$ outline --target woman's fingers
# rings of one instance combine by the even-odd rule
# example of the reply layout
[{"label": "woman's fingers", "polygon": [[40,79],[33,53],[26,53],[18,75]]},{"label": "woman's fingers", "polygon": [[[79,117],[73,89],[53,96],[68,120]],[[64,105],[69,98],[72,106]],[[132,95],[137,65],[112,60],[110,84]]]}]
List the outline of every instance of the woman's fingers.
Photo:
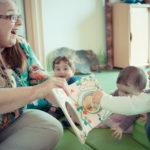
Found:
[{"label": "woman's fingers", "polygon": [[70,90],[68,85],[65,79],[61,78],[50,78],[49,81],[48,85],[49,83],[49,89],[50,87],[49,92],[52,92],[52,89],[55,88],[62,88],[69,97],[70,93]]},{"label": "woman's fingers", "polygon": [[68,96],[70,95],[70,89],[65,79],[59,78],[55,78],[56,82],[55,80],[55,87],[58,87],[63,89]]}]

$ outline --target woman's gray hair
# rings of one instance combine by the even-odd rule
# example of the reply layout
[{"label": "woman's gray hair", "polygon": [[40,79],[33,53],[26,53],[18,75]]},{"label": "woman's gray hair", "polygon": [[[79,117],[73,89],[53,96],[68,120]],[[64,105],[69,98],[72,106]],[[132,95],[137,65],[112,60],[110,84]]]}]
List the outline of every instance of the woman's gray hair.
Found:
[{"label": "woman's gray hair", "polygon": [[0,2],[7,2],[9,0],[0,0]]},{"label": "woman's gray hair", "polygon": [[[4,2],[11,1],[9,0],[0,0],[0,3],[6,3]],[[15,0],[11,0],[12,1],[16,3],[16,1]]]}]

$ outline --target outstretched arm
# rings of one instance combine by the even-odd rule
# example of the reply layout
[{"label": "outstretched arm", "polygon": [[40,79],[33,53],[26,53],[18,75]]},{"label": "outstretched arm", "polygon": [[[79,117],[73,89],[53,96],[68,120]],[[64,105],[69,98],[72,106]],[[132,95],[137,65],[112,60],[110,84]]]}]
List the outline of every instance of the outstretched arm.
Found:
[{"label": "outstretched arm", "polygon": [[0,114],[1,114],[13,111],[18,108],[22,107],[36,99],[40,93],[40,92],[37,87],[33,87],[35,86],[31,87],[27,87],[11,88],[1,88],[0,91]]},{"label": "outstretched arm", "polygon": [[110,95],[106,94],[102,94],[100,105],[106,109],[107,109],[115,113],[123,114],[128,115],[140,114],[141,113],[150,112],[150,94],[142,93],[140,95],[131,97],[114,97]]},{"label": "outstretched arm", "polygon": [[16,109],[26,105],[27,104],[37,99],[46,98],[50,102],[55,103],[55,101],[52,102],[51,99],[53,99],[54,100],[52,92],[52,89],[57,87],[62,88],[63,88],[67,95],[69,95],[69,91],[68,86],[65,80],[61,78],[51,78],[46,81],[40,84],[34,86],[28,87],[9,88],[0,88],[0,114],[2,114],[13,111]]}]

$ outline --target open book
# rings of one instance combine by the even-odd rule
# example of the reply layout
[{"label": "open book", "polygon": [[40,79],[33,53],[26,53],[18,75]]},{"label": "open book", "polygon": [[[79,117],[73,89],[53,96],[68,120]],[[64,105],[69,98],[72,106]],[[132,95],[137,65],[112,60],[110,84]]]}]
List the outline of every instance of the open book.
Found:
[{"label": "open book", "polygon": [[[71,95],[69,98],[66,94],[61,88],[57,88],[53,89],[53,92],[55,97],[57,101],[64,113],[66,117],[74,131],[77,136],[82,144],[84,144],[89,132],[94,128],[97,126],[111,114],[111,112],[100,107],[101,106],[97,107],[93,105],[91,108],[87,108],[86,105],[86,101],[88,101],[92,98],[92,94],[96,91],[94,90],[100,89],[100,85],[93,74],[90,75],[85,77],[84,76],[81,80],[77,81],[69,86],[71,91]],[[74,121],[78,123],[80,125],[75,125]]]}]

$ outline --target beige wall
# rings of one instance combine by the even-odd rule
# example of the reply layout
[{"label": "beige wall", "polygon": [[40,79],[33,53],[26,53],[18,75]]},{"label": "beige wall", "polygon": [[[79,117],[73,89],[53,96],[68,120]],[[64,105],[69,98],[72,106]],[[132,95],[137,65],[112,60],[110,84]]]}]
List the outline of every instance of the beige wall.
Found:
[{"label": "beige wall", "polygon": [[[94,50],[97,55],[101,52],[105,52],[106,48],[105,43],[105,23],[104,12],[105,0],[42,0],[43,16],[44,38],[45,50],[46,48],[46,54],[60,47],[67,47],[78,50],[79,49],[90,49]],[[118,1],[120,0],[112,0],[112,4]]]},{"label": "beige wall", "polygon": [[45,44],[46,54],[60,47],[68,47],[74,49],[91,49],[95,51],[97,53],[100,51],[105,51],[105,36],[104,15],[104,1],[102,0],[44,0],[43,2],[42,0],[43,10],[43,18],[44,34]]},{"label": "beige wall", "polygon": [[18,33],[18,35],[22,36],[22,37],[26,38],[26,30],[25,21],[24,17],[25,19],[24,14],[25,16],[24,11],[24,0],[15,0],[19,9],[19,14],[23,15],[22,16],[22,18],[23,24]]},{"label": "beige wall", "polygon": [[[58,48],[63,47],[68,47],[76,50],[83,49],[92,49],[100,58],[105,59],[106,48],[105,43],[105,16],[104,12],[105,4],[105,0],[31,0],[33,1],[28,0],[24,0],[25,6],[26,16],[27,34],[27,38],[32,47],[35,51],[39,59],[41,56],[39,53],[42,53],[42,63],[45,57],[43,52],[47,54]],[[112,3],[118,2],[120,0],[111,0]]]}]

